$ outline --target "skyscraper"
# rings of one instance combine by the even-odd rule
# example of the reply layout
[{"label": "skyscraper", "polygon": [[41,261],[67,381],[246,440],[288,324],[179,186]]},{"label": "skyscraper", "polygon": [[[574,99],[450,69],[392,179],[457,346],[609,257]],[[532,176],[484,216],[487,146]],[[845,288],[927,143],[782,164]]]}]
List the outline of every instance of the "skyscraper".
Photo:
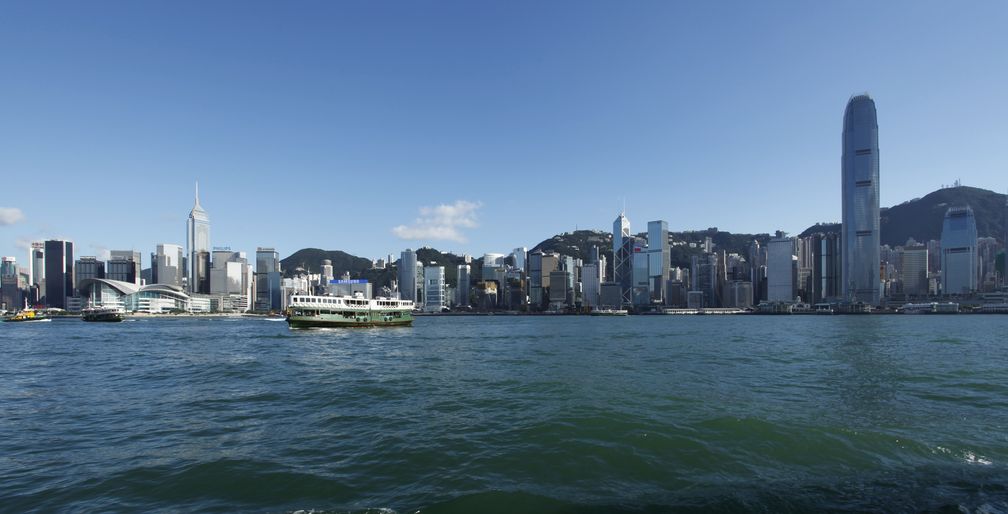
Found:
[{"label": "skyscraper", "polygon": [[44,242],[32,242],[29,252],[29,258],[28,262],[29,272],[29,287],[33,286],[37,286],[42,293],[39,294],[44,294],[45,263],[44,254]]},{"label": "skyscraper", "polygon": [[397,272],[398,272],[399,290],[401,299],[406,300],[417,301],[417,284],[416,277],[417,257],[415,252],[410,249],[406,249],[401,254]]},{"label": "skyscraper", "polygon": [[951,207],[947,211],[944,219],[941,240],[942,288],[943,294],[960,294],[972,292],[977,289],[977,230],[973,210],[967,205],[966,207]]},{"label": "skyscraper", "polygon": [[278,252],[273,248],[267,248],[259,247],[256,252],[255,284],[255,309],[261,311],[278,311],[282,309],[281,294],[281,265]]},{"label": "skyscraper", "polygon": [[106,264],[105,273],[107,279],[128,282],[136,285],[140,285],[141,279],[141,257],[140,252],[129,250],[111,250],[110,257]]},{"label": "skyscraper", "polygon": [[188,270],[185,274],[189,291],[197,293],[209,293],[208,289],[204,291],[204,284],[209,287],[209,277],[201,277],[198,272],[200,265],[199,252],[210,252],[210,221],[206,212],[202,208],[199,201],[199,190],[197,181],[194,204],[187,221],[187,240]]},{"label": "skyscraper", "polygon": [[446,297],[445,268],[442,266],[425,266],[423,274],[424,292],[424,309],[429,312],[439,312],[449,305]]},{"label": "skyscraper", "polygon": [[651,299],[660,303],[664,301],[665,295],[664,288],[669,277],[670,255],[670,248],[668,240],[668,225],[666,221],[658,220],[648,222],[648,263],[650,284],[649,284]]},{"label": "skyscraper", "polygon": [[0,260],[0,308],[6,309],[12,311],[20,309],[22,305],[21,291],[18,287],[18,271],[15,257],[3,257]]},{"label": "skyscraper", "polygon": [[622,305],[631,305],[633,298],[633,261],[634,239],[630,232],[630,222],[622,211],[613,224],[613,277],[612,281],[619,285]]},{"label": "skyscraper", "polygon": [[459,264],[457,267],[457,272],[456,303],[461,306],[468,307],[470,303],[470,275],[471,269],[469,264]]},{"label": "skyscraper", "polygon": [[844,299],[878,305],[880,301],[880,267],[879,156],[877,114],[874,101],[866,94],[851,97],[844,113],[842,164],[842,283]]},{"label": "skyscraper", "polygon": [[154,275],[154,283],[164,284],[181,287],[184,271],[182,264],[183,251],[181,246],[173,244],[158,244],[156,248],[156,253],[152,262],[152,268]]},{"label": "skyscraper", "polygon": [[67,305],[66,298],[72,296],[75,284],[74,275],[73,243],[65,240],[49,240],[44,242],[45,266],[45,302],[48,307],[66,309]]},{"label": "skyscraper", "polygon": [[769,302],[795,302],[797,266],[797,258],[795,254],[795,241],[779,231],[775,237],[767,243],[767,298]]}]

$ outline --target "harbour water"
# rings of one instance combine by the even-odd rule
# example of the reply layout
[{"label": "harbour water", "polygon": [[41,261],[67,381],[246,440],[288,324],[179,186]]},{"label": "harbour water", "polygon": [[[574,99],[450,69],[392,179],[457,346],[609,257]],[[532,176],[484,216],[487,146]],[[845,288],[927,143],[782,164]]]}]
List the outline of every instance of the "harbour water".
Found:
[{"label": "harbour water", "polygon": [[290,331],[285,324],[256,319],[146,319],[108,325],[63,321],[0,326],[0,511],[373,512],[520,512],[811,511],[834,510],[1008,512],[1008,316],[954,316],[836,316],[422,317],[410,328]]}]

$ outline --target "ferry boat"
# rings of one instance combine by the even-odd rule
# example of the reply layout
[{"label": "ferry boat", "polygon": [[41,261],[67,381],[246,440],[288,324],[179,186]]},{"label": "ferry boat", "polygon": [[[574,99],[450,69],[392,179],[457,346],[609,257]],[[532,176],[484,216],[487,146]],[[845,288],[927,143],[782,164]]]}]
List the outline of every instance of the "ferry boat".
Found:
[{"label": "ferry boat", "polygon": [[5,322],[48,322],[52,320],[43,313],[32,309],[26,309],[19,312],[13,316],[7,317],[2,320]]},{"label": "ferry boat", "polygon": [[590,311],[590,316],[628,316],[628,311],[624,309],[597,309]]},{"label": "ferry boat", "polygon": [[90,307],[82,310],[81,319],[86,322],[121,322],[124,318],[124,312],[120,309],[108,307]]},{"label": "ferry boat", "polygon": [[381,297],[369,299],[358,293],[352,296],[321,296],[298,294],[291,297],[289,306],[286,312],[286,320],[290,328],[408,326],[412,324],[414,303],[412,301]]},{"label": "ferry boat", "polygon": [[896,311],[903,314],[954,314],[959,312],[959,304],[952,302],[939,303],[937,302],[932,302],[928,303],[906,303]]}]

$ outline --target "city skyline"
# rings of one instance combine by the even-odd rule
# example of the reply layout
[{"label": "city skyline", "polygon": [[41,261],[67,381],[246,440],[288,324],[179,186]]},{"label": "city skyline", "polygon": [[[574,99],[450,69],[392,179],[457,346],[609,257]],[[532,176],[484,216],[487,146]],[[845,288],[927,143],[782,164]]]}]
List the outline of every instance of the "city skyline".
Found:
[{"label": "city skyline", "polygon": [[[217,5],[194,14],[192,4],[165,10],[122,3],[92,10],[70,4],[56,17],[34,6],[12,6],[0,42],[20,52],[0,56],[11,80],[0,83],[0,93],[10,100],[0,131],[10,150],[0,154],[0,172],[24,183],[25,194],[8,195],[0,205],[0,254],[25,258],[29,242],[58,238],[74,240],[76,254],[104,256],[111,248],[149,252],[156,243],[186,244],[180,230],[195,179],[202,183],[201,200],[214,215],[215,242],[249,251],[262,244],[276,247],[283,256],[310,245],[374,258],[407,247],[429,246],[474,255],[526,245],[577,227],[605,230],[623,201],[632,220],[668,219],[671,230],[719,228],[737,233],[797,232],[818,221],[840,222],[839,175],[838,119],[844,99],[865,89],[882,104],[886,151],[879,203],[888,207],[956,181],[1003,191],[1008,107],[999,99],[1008,71],[990,66],[1006,43],[1000,29],[1008,8],[995,2],[954,8],[937,3],[773,8],[746,5],[686,7],[650,3],[612,13],[598,4],[519,5],[508,8],[443,4],[427,7],[317,6],[294,13]],[[292,208],[309,219],[325,219],[337,207],[368,213],[363,222],[297,228]],[[81,198],[105,199],[121,213],[112,232],[101,226]],[[850,42],[845,28],[853,18],[864,24],[865,38]],[[558,205],[556,210],[515,209],[516,194],[522,205]],[[59,185],[33,195],[29,185],[42,182]],[[274,14],[298,30],[273,27]],[[613,187],[619,177],[627,178],[627,188]],[[385,26],[388,38],[368,30]],[[255,199],[271,199],[263,212]],[[38,45],[37,32],[53,36]]]}]

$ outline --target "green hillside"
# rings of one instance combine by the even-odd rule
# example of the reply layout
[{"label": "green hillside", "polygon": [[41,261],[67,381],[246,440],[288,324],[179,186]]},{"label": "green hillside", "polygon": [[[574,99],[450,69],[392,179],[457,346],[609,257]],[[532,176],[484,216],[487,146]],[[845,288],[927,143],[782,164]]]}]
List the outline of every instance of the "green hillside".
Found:
[{"label": "green hillside", "polygon": [[[920,198],[911,200],[886,209],[880,213],[881,243],[893,246],[902,245],[911,237],[919,242],[926,242],[933,239],[940,240],[944,216],[949,207],[968,205],[973,209],[976,220],[979,237],[994,237],[1003,241],[1005,232],[1005,205],[1006,195],[979,188],[961,186],[940,189]],[[833,224],[817,224],[803,232],[802,236],[817,232],[839,232],[840,223]]]}]

